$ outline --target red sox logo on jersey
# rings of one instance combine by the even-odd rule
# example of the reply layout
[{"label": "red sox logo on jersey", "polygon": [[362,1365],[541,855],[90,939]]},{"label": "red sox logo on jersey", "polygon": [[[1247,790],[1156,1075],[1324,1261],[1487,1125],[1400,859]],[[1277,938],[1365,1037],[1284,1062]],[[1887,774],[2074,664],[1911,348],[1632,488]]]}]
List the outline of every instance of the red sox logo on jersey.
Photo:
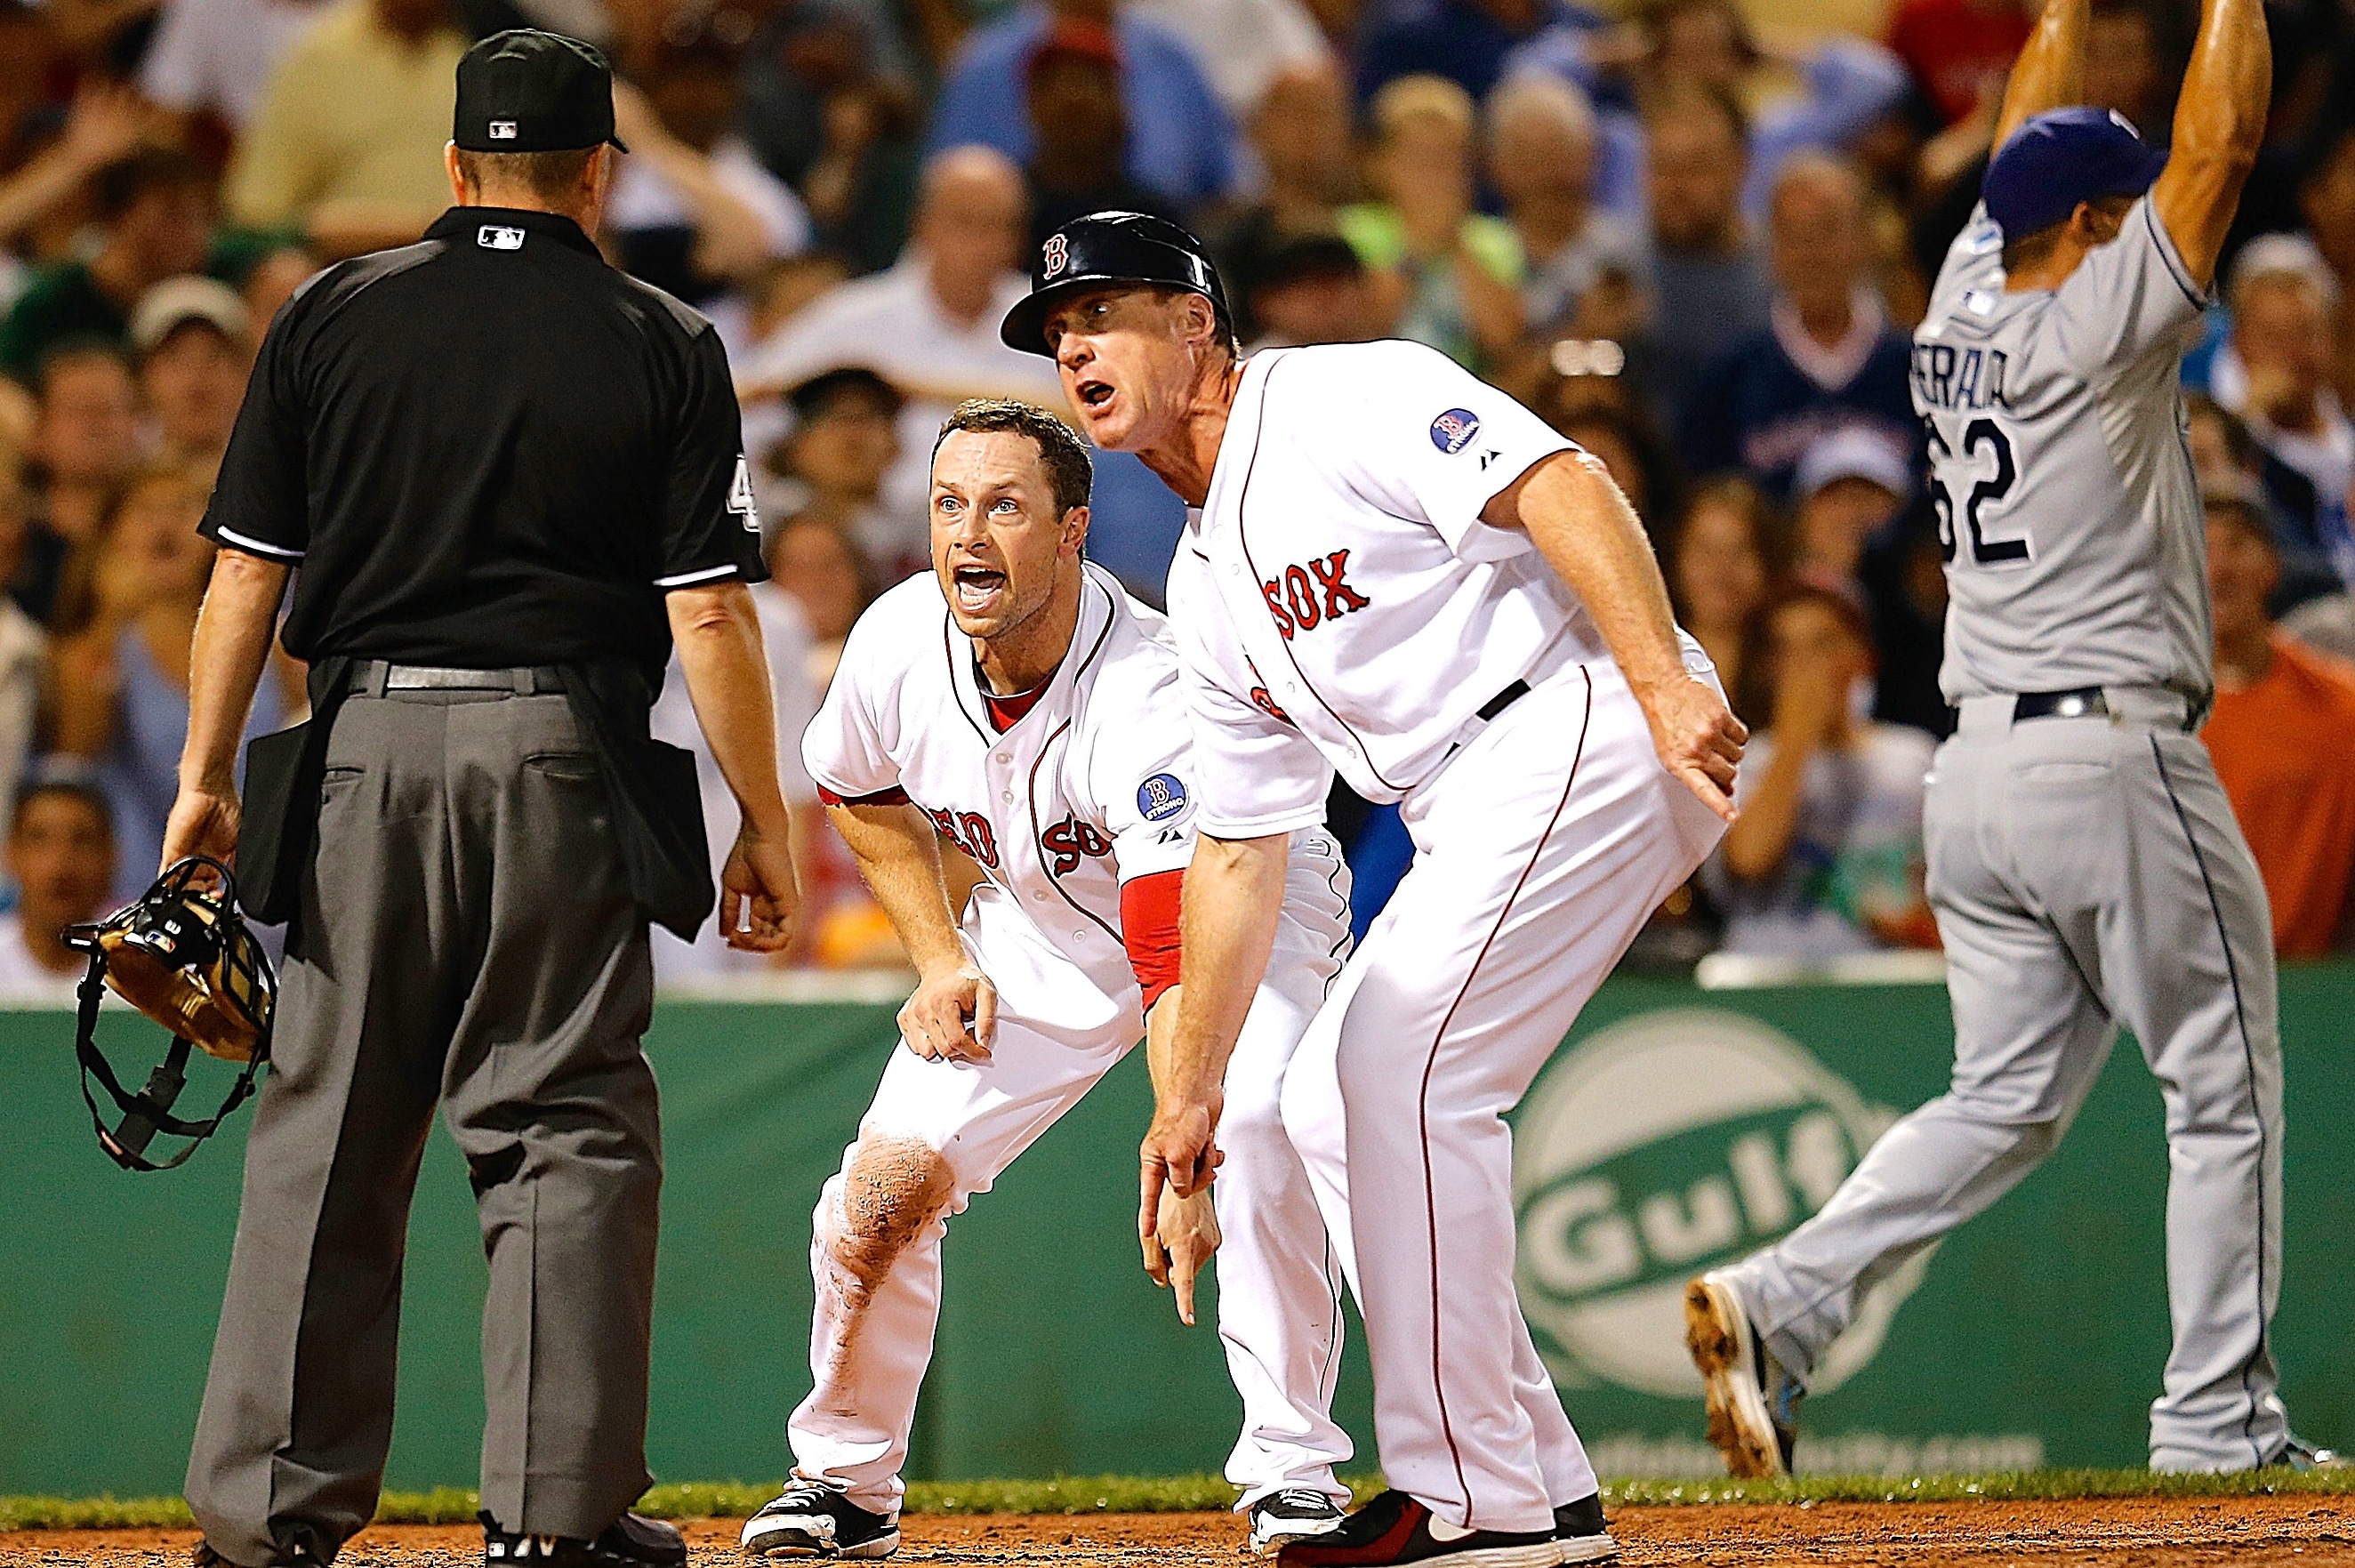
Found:
[{"label": "red sox logo on jersey", "polygon": [[1287,712],[1277,704],[1253,663],[1246,656],[1246,664],[1255,683],[1249,692],[1251,703],[1261,710],[1279,721],[1289,725],[1293,723]]},{"label": "red sox logo on jersey", "polygon": [[1039,839],[1041,848],[1050,858],[1050,872],[1060,877],[1078,869],[1082,858],[1096,859],[1108,855],[1113,848],[1111,841],[1093,825],[1068,816],[1046,829]]},{"label": "red sox logo on jersey", "polygon": [[1283,637],[1286,640],[1352,611],[1366,608],[1371,602],[1351,586],[1346,578],[1349,550],[1342,548],[1323,558],[1288,566],[1280,576],[1263,582],[1263,598]]},{"label": "red sox logo on jersey", "polygon": [[927,814],[939,832],[982,866],[995,869],[998,864],[997,849],[988,820],[979,815],[926,808]]},{"label": "red sox logo on jersey", "polygon": [[1051,279],[1061,273],[1068,262],[1068,248],[1066,236],[1057,232],[1046,240],[1042,251],[1043,275],[1044,279]]}]

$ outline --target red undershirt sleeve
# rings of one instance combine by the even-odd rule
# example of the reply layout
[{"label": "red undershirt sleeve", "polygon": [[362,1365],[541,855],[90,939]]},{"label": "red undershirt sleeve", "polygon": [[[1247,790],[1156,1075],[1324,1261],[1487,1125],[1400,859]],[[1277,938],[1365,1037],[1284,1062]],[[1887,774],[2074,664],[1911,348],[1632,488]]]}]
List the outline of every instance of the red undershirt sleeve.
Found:
[{"label": "red undershirt sleeve", "polygon": [[846,797],[822,784],[817,787],[820,802],[828,806],[880,806],[910,804],[910,798],[902,788],[895,786],[868,795]]},{"label": "red undershirt sleeve", "polygon": [[1146,875],[1124,883],[1121,895],[1122,929],[1128,957],[1142,990],[1144,1010],[1149,1012],[1162,995],[1178,983],[1181,959],[1180,916],[1183,869]]}]

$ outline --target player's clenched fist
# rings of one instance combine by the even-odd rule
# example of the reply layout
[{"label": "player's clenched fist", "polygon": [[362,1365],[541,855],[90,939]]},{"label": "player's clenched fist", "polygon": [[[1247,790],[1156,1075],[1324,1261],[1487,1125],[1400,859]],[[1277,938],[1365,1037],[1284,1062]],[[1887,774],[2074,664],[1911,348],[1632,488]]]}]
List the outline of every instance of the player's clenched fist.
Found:
[{"label": "player's clenched fist", "polygon": [[897,1017],[903,1039],[916,1054],[928,1060],[988,1061],[996,1025],[997,996],[992,982],[977,968],[969,964],[952,969],[943,969],[925,975]]},{"label": "player's clenched fist", "polygon": [[1734,820],[1734,776],[1750,732],[1711,685],[1683,673],[1653,686],[1638,688],[1636,693],[1648,720],[1656,748],[1664,765],[1725,821]]}]

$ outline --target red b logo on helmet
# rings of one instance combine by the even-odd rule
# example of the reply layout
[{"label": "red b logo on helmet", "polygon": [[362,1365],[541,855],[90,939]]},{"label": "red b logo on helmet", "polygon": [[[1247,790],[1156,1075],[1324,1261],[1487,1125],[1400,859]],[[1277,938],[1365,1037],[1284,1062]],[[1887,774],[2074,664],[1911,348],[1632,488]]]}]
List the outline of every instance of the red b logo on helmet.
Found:
[{"label": "red b logo on helmet", "polygon": [[1068,261],[1068,247],[1065,236],[1057,232],[1045,242],[1042,255],[1044,277],[1051,279],[1064,269]]}]

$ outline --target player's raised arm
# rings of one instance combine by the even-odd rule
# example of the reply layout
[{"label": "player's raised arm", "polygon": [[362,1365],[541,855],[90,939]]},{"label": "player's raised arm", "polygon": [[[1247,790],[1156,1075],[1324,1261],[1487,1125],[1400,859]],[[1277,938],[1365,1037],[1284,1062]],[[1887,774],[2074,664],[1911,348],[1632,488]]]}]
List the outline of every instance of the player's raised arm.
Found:
[{"label": "player's raised arm", "polygon": [[2178,101],[2169,163],[2152,189],[2153,208],[2196,285],[2209,288],[2244,184],[2261,151],[2271,90],[2271,56],[2263,0],[2203,0],[2201,22]]},{"label": "player's raised arm", "polygon": [[997,998],[992,984],[970,958],[958,936],[937,837],[925,812],[910,804],[852,803],[829,806],[829,816],[855,856],[864,880],[891,922],[921,981],[897,1017],[904,1040],[918,1055],[932,1060],[987,1061],[995,1030]]},{"label": "player's raised arm", "polygon": [[1727,822],[1734,817],[1733,778],[1748,732],[1716,690],[1686,670],[1663,579],[1641,523],[1598,461],[1574,451],[1545,458],[1490,501],[1481,516],[1492,527],[1525,528],[1544,559],[1580,596],[1647,718],[1662,763]]},{"label": "player's raised arm", "polygon": [[2008,82],[1992,144],[1998,149],[2032,115],[2083,102],[2085,43],[2090,14],[2090,0],[2048,0],[2039,23],[2015,62]]}]

